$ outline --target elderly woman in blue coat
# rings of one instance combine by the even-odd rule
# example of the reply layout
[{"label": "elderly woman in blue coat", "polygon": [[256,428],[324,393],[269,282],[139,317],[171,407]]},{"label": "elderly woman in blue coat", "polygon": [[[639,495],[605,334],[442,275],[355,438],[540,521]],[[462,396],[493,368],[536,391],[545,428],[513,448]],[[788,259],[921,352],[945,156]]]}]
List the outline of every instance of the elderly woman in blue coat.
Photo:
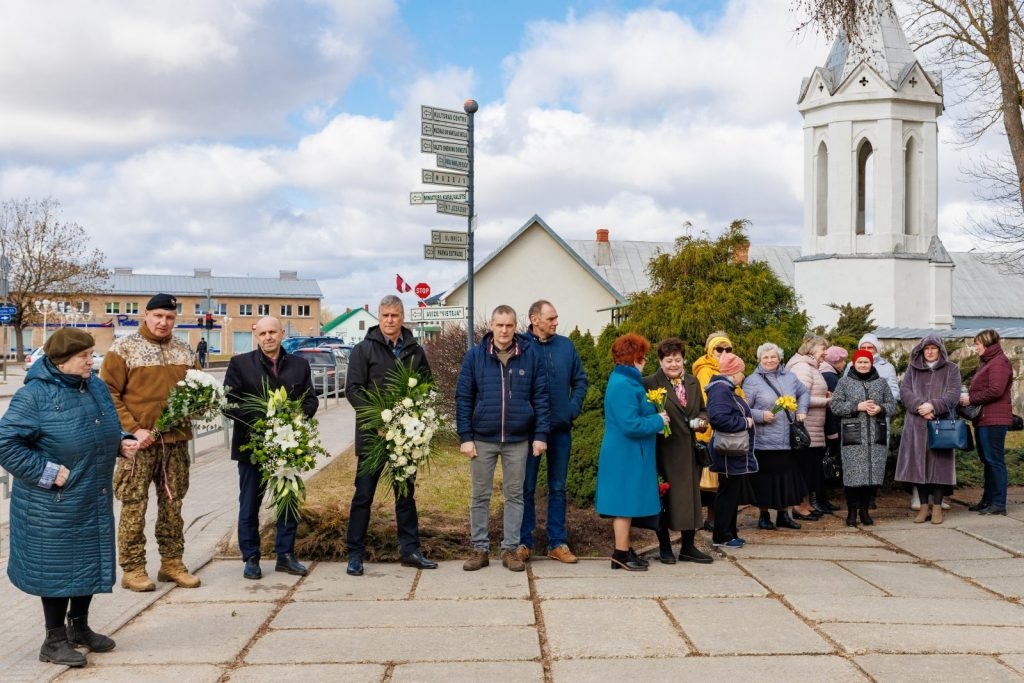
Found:
[{"label": "elderly woman in blue coat", "polygon": [[660,512],[656,464],[656,437],[670,421],[667,412],[659,411],[647,398],[641,375],[650,345],[642,336],[630,333],[617,338],[610,349],[615,365],[609,378],[604,399],[605,428],[599,458],[595,507],[601,516],[613,518],[614,548],[610,568],[634,571],[647,571],[648,563],[637,555],[629,543],[632,518],[655,515]]},{"label": "elderly woman in blue coat", "polygon": [[10,513],[10,554],[7,571],[12,584],[28,594],[41,596],[47,634],[39,654],[39,660],[69,666],[84,666],[87,658],[73,647],[82,645],[100,653],[114,649],[114,640],[91,629],[87,620],[93,594],[111,591],[115,576],[115,540],[111,484],[116,456],[134,457],[138,442],[122,432],[114,404],[104,383],[92,374],[94,339],[86,332],[73,328],[61,328],[46,341],[44,358],[32,365],[23,386],[14,396],[0,423],[0,465],[14,476]]},{"label": "elderly woman in blue coat", "polygon": [[[785,528],[798,529],[802,526],[792,519],[789,511],[792,506],[801,502],[808,492],[798,468],[796,452],[791,449],[790,435],[791,423],[805,420],[810,399],[809,391],[796,375],[782,366],[783,352],[775,343],[766,342],[757,348],[758,366],[743,383],[743,390],[755,424],[755,453],[760,470],[751,478],[760,511],[759,529]],[[794,416],[791,411],[777,409],[776,404],[781,396],[795,399],[797,407]],[[769,512],[770,508],[778,511],[773,525]]]}]

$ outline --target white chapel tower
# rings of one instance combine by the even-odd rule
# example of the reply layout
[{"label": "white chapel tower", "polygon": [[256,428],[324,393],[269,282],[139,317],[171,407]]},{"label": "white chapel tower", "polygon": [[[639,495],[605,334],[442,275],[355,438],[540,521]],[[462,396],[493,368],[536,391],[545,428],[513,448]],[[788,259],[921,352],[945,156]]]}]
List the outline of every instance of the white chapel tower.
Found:
[{"label": "white chapel tower", "polygon": [[801,256],[795,263],[795,286],[815,324],[834,324],[839,314],[828,303],[873,304],[873,319],[882,327],[952,328],[952,261],[937,236],[937,120],[943,108],[940,76],[925,71],[915,56],[888,0],[877,0],[876,11],[866,16],[855,42],[839,35],[824,67],[817,67],[803,83],[797,105],[804,119],[804,236]]}]

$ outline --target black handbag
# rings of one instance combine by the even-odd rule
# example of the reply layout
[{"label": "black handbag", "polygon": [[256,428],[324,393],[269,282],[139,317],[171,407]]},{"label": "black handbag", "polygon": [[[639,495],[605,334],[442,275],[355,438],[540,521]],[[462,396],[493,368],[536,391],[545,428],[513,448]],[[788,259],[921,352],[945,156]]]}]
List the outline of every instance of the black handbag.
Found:
[{"label": "black handbag", "polygon": [[1014,414],[1012,416],[1012,422],[1008,429],[1010,431],[1024,431],[1024,418],[1018,415]]},{"label": "black handbag", "polygon": [[842,478],[842,465],[841,458],[833,448],[827,448],[822,460],[822,474],[826,482]]},{"label": "black handbag", "polygon": [[707,445],[703,442],[695,440],[693,442],[693,448],[696,464],[700,467],[710,467],[712,463],[711,460]]}]

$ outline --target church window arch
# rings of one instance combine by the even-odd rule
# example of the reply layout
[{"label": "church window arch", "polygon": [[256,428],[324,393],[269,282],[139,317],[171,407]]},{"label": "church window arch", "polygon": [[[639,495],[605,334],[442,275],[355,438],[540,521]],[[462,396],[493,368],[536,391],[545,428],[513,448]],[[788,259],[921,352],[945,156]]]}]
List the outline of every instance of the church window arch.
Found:
[{"label": "church window arch", "polygon": [[828,148],[824,141],[820,141],[815,160],[815,194],[814,198],[815,216],[814,221],[816,236],[825,236],[828,232],[828,200],[829,188],[828,165]]},{"label": "church window arch", "polygon": [[875,201],[874,182],[874,161],[873,146],[869,140],[865,139],[857,146],[856,161],[856,235],[871,235],[874,231],[874,205]]},{"label": "church window arch", "polygon": [[920,145],[915,135],[910,135],[907,139],[904,152],[904,235],[918,235],[921,231],[921,213],[922,177]]}]

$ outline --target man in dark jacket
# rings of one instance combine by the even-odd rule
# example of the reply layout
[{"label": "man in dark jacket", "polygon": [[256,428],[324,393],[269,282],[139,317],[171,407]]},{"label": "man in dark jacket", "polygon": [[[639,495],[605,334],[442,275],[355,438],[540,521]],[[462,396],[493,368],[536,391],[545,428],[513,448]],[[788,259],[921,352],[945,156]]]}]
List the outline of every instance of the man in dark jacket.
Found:
[{"label": "man in dark jacket", "polygon": [[[388,295],[381,300],[378,310],[378,325],[371,328],[364,339],[353,348],[349,360],[345,392],[348,400],[355,409],[366,403],[364,391],[381,388],[388,375],[400,362],[425,376],[431,375],[425,352],[415,339],[410,330],[404,327],[404,305],[397,296]],[[356,468],[355,490],[351,504],[346,543],[348,555],[347,574],[357,576],[364,574],[365,536],[369,525],[370,509],[382,470],[367,474],[359,474]],[[408,495],[402,496],[395,490],[395,510],[402,565],[423,569],[434,569],[438,564],[425,557],[420,547],[414,482],[409,480]],[[355,441],[356,455],[360,461],[365,455],[369,444],[362,424],[357,419]]]},{"label": "man in dark jacket", "polygon": [[[253,327],[259,348],[248,353],[235,356],[229,362],[224,379],[230,403],[240,404],[246,396],[263,395],[267,386],[272,390],[284,387],[290,400],[301,399],[304,414],[312,419],[319,405],[313,386],[310,366],[305,359],[288,353],[281,347],[284,331],[279,320],[272,317],[263,317]],[[231,447],[231,458],[237,461],[239,476],[239,504],[238,541],[244,563],[243,577],[249,579],[261,579],[260,561],[259,510],[265,491],[259,468],[252,464],[249,453],[239,450],[250,441],[249,425],[265,415],[235,407],[227,412],[235,422]],[[281,515],[277,520],[275,544],[276,570],[302,576],[308,575],[307,569],[295,559],[294,551],[297,523],[295,515]]]},{"label": "man in dark jacket", "polygon": [[[576,348],[568,338],[557,334],[558,314],[552,304],[544,299],[531,304],[529,311],[530,326],[526,334],[541,358],[546,373],[551,423],[546,452],[548,493],[547,514],[548,557],[564,563],[574,563],[578,560],[567,545],[566,514],[566,481],[572,442],[572,424],[581,412],[582,404],[588,388],[588,381]],[[527,458],[524,488],[524,507],[519,546],[516,552],[520,560],[528,561],[534,546],[533,532],[536,526],[535,495],[540,464],[540,457]]]},{"label": "man in dark jacket", "polygon": [[489,564],[488,518],[494,471],[499,455],[502,461],[504,518],[501,559],[504,566],[513,571],[524,571],[525,563],[517,554],[523,514],[523,488],[526,464],[532,440],[532,454],[537,457],[546,450],[550,419],[546,373],[539,355],[528,338],[516,333],[516,313],[510,306],[502,305],[493,310],[490,323],[491,331],[485,335],[479,344],[467,352],[457,382],[456,397],[457,427],[462,453],[471,459],[471,496],[470,519],[473,554],[463,565],[465,571],[478,570]]}]

